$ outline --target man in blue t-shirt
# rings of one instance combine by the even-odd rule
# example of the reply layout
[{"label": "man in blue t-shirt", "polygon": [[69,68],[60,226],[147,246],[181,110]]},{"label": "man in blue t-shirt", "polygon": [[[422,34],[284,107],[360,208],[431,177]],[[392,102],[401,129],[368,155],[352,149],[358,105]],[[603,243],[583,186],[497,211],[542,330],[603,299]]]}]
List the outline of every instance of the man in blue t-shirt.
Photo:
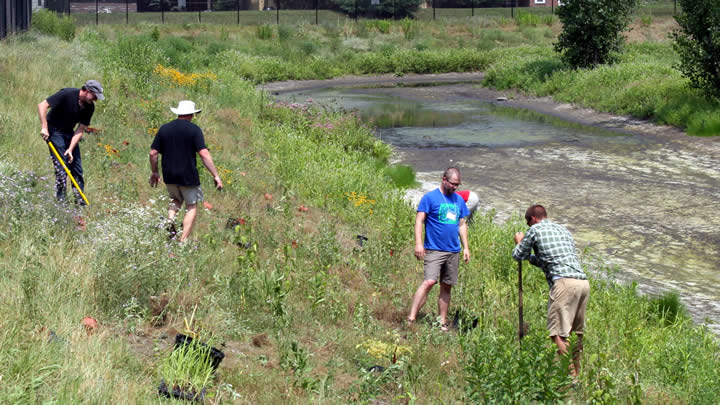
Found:
[{"label": "man in blue t-shirt", "polygon": [[[414,230],[415,236],[415,255],[418,260],[424,260],[424,279],[414,295],[411,309],[408,319],[408,323],[414,323],[418,313],[424,304],[431,289],[439,280],[440,288],[438,302],[441,330],[448,331],[447,315],[449,306],[452,286],[457,283],[460,251],[462,242],[463,260],[467,263],[470,259],[470,255],[465,218],[470,215],[463,198],[455,192],[461,182],[460,170],[452,166],[445,170],[440,187],[424,195],[418,206]],[[424,244],[422,237],[424,223],[425,229]]]},{"label": "man in blue t-shirt", "polygon": [[[84,181],[82,163],[79,144],[85,130],[89,125],[95,109],[95,100],[104,100],[104,94],[102,86],[97,80],[89,80],[80,88],[64,88],[38,104],[38,112],[41,125],[41,135],[44,141],[52,143],[63,160],[65,165],[72,175],[81,191],[84,191]],[[56,198],[61,201],[65,199],[67,182],[67,174],[55,155],[49,150],[53,163],[56,180],[55,184],[56,192]],[[77,204],[84,205],[84,201],[80,197],[79,193],[73,187]]]},{"label": "man in blue t-shirt", "polygon": [[199,127],[191,122],[195,114],[200,112],[192,101],[184,100],[179,102],[177,108],[170,108],[173,113],[177,115],[177,119],[161,126],[154,139],[149,156],[151,169],[151,175],[149,181],[151,187],[157,186],[160,180],[158,168],[159,155],[162,155],[161,167],[164,181],[171,200],[168,213],[168,229],[174,237],[174,219],[185,202],[186,212],[183,221],[183,232],[178,240],[183,243],[189,236],[195,223],[197,203],[203,201],[203,194],[200,185],[199,174],[196,167],[196,154],[200,156],[203,163],[212,176],[217,190],[222,190],[223,185],[208,149],[205,144],[203,133]]}]

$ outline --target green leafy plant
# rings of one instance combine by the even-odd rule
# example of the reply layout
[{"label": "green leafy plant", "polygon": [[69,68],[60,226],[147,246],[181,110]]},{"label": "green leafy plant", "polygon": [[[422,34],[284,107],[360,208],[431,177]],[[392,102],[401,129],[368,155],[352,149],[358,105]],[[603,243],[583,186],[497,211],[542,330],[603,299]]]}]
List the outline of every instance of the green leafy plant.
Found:
[{"label": "green leafy plant", "polygon": [[536,26],[540,24],[544,20],[542,20],[541,16],[527,12],[519,12],[515,20],[515,21],[518,26]]},{"label": "green leafy plant", "polygon": [[273,27],[267,24],[257,25],[256,32],[257,38],[261,39],[262,40],[268,40],[272,38],[273,34]]},{"label": "green leafy plant", "polygon": [[673,48],[680,57],[680,62],[676,67],[690,82],[690,86],[701,90],[711,97],[720,100],[720,33],[720,8],[716,0],[679,0],[681,12],[675,17],[680,29],[673,32],[670,36],[674,39]]},{"label": "green leafy plant", "polygon": [[555,44],[555,50],[560,53],[564,62],[575,68],[584,68],[593,67],[597,65],[615,62],[624,42],[623,32],[629,23],[631,14],[637,5],[639,0],[566,0],[557,10],[557,14],[563,26],[563,30]]},{"label": "green leafy plant", "polygon": [[59,23],[57,27],[57,35],[59,38],[69,42],[75,38],[76,29],[76,25],[73,19],[69,16],[65,16],[59,19]]},{"label": "green leafy plant", "polygon": [[658,297],[652,298],[650,302],[650,313],[654,316],[663,321],[667,325],[672,325],[686,314],[686,310],[680,299],[679,295],[675,292],[668,292]]},{"label": "green leafy plant", "polygon": [[57,15],[53,12],[49,10],[45,9],[41,9],[34,13],[32,19],[32,28],[44,34],[51,35],[55,35],[57,30],[58,20]]},{"label": "green leafy plant", "polygon": [[70,41],[74,40],[76,28],[74,20],[68,16],[59,17],[56,13],[46,9],[42,9],[33,14],[32,23],[32,28],[44,34],[56,36],[66,41]]},{"label": "green leafy plant", "polygon": [[160,33],[158,27],[154,27],[150,35],[152,40],[156,42],[160,39]]},{"label": "green leafy plant", "polygon": [[645,14],[640,17],[640,25],[646,28],[651,26],[653,21],[653,17],[652,14]]},{"label": "green leafy plant", "polygon": [[413,40],[416,36],[417,29],[414,20],[406,17],[400,21],[400,25],[403,31],[404,37],[407,40]]},{"label": "green leafy plant", "polygon": [[278,39],[282,41],[286,41],[290,39],[291,38],[293,34],[293,30],[290,26],[284,25],[278,25],[277,28],[278,35]]},{"label": "green leafy plant", "polygon": [[377,20],[375,26],[375,27],[378,31],[379,32],[383,34],[388,34],[390,31],[392,25],[390,21],[386,20]]},{"label": "green leafy plant", "polygon": [[392,165],[385,168],[384,172],[386,176],[390,177],[395,185],[401,188],[405,188],[412,187],[417,184],[415,178],[415,173],[414,169],[410,166],[406,165]]},{"label": "green leafy plant", "polygon": [[535,332],[525,337],[521,348],[514,337],[511,341],[507,336],[495,336],[484,333],[476,333],[463,342],[463,347],[469,354],[469,361],[467,367],[467,395],[473,402],[480,403],[494,402],[501,403],[518,403],[525,402],[552,403],[557,402],[562,396],[562,388],[570,383],[568,372],[570,361],[569,355],[556,358],[556,352],[543,332]]}]

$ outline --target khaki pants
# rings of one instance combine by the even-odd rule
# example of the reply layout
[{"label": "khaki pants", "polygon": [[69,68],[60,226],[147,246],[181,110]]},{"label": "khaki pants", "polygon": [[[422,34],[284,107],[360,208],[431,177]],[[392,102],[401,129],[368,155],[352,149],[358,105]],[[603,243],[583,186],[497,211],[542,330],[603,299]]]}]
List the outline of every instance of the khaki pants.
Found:
[{"label": "khaki pants", "polygon": [[589,298],[589,282],[586,280],[582,280],[570,278],[562,278],[554,282],[549,294],[547,322],[547,327],[551,336],[569,337],[570,333],[583,334],[584,330],[585,316],[586,309]]}]

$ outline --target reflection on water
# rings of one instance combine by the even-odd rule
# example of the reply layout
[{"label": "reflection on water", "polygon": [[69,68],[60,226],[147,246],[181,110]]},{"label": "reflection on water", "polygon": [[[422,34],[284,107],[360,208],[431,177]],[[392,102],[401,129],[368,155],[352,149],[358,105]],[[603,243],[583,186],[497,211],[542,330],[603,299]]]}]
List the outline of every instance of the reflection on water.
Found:
[{"label": "reflection on water", "polygon": [[584,126],[530,111],[500,106],[491,103],[472,100],[427,102],[414,100],[392,94],[393,88],[376,88],[334,89],[327,89],[289,93],[282,97],[290,101],[312,99],[314,103],[318,103],[340,109],[357,111],[376,128],[378,136],[387,143],[402,147],[434,148],[441,147],[481,147],[524,146],[552,141],[594,143],[635,144],[642,142],[642,138],[626,136],[606,130]]},{"label": "reflection on water", "polygon": [[568,226],[575,235],[579,248],[591,248],[619,267],[619,278],[625,281],[638,281],[641,291],[652,294],[670,290],[678,291],[697,321],[710,320],[709,327],[720,334],[720,237],[720,216],[715,214],[720,196],[720,144],[719,140],[657,135],[631,135],[588,127],[529,111],[508,108],[458,95],[467,88],[449,86],[418,89],[379,88],[371,89],[327,89],[295,94],[298,100],[313,99],[315,103],[328,102],[346,109],[355,109],[377,124],[379,137],[395,146],[395,156],[400,162],[414,167],[425,190],[436,187],[442,170],[451,164],[460,167],[463,173],[463,184],[477,192],[484,208],[497,210],[499,220],[524,211],[530,204],[541,203],[547,207],[551,218]]}]

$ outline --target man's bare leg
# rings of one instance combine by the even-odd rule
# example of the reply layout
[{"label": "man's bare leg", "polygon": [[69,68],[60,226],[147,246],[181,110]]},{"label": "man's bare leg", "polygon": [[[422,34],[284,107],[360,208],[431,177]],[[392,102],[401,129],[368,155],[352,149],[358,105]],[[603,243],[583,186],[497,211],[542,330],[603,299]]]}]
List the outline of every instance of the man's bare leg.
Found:
[{"label": "man's bare leg", "polygon": [[175,218],[181,207],[182,203],[179,201],[175,199],[171,199],[171,202],[168,211],[168,216],[169,222],[173,222]]},{"label": "man's bare leg", "polygon": [[436,282],[435,280],[424,280],[421,284],[416,291],[414,295],[410,313],[408,316],[408,321],[413,322],[415,321],[418,313],[425,303],[428,295],[430,291]]},{"label": "man's bare leg", "polygon": [[447,315],[449,307],[451,296],[451,291],[452,285],[440,282],[440,289],[438,301],[438,309],[441,320],[441,325],[447,325]]},{"label": "man's bare leg", "polygon": [[180,242],[184,242],[189,236],[193,228],[196,217],[197,211],[197,204],[186,204],[186,211],[185,215],[183,219],[183,231],[181,236],[179,240]]},{"label": "man's bare leg", "polygon": [[[569,351],[569,344],[568,339],[560,336],[551,336],[551,340],[555,343],[558,348],[558,354],[562,356],[567,355]],[[576,354],[574,349],[573,357],[573,361],[570,365],[570,374],[573,378],[578,376],[579,362],[579,352],[577,359],[577,365],[575,357]],[[581,340],[578,344],[581,345]]]},{"label": "man's bare leg", "polygon": [[573,360],[574,372],[575,372],[574,376],[577,377],[579,373],[582,353],[583,351],[583,334],[579,333],[578,332],[577,337],[578,337],[577,342],[573,350]]}]

